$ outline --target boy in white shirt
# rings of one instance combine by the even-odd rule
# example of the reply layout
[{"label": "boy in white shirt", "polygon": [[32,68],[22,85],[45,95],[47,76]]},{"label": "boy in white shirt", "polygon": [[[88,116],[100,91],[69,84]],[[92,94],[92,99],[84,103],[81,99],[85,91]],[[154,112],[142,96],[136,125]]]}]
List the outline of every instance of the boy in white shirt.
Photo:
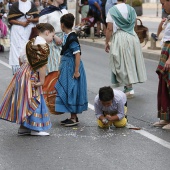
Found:
[{"label": "boy in white shirt", "polygon": [[95,98],[94,103],[95,113],[97,120],[98,126],[102,128],[106,128],[113,124],[114,126],[119,128],[121,127],[125,127],[127,122],[126,115],[125,115],[127,111],[127,99],[125,93],[121,92],[123,91],[113,89],[109,86],[107,87],[103,87],[99,89],[99,93]]}]

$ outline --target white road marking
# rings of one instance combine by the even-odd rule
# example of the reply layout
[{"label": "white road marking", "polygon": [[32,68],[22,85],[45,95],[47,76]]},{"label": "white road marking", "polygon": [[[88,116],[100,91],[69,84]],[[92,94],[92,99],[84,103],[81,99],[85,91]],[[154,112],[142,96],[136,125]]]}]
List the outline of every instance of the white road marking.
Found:
[{"label": "white road marking", "polygon": [[4,62],[1,60],[0,59],[0,63],[9,68],[12,69],[12,67],[8,64]]},{"label": "white road marking", "polygon": [[[152,134],[144,130],[134,130],[134,132],[141,134],[141,135],[146,137],[151,140],[169,149],[170,149],[170,143]],[[12,69],[12,67],[8,64],[0,60],[0,63],[9,68]],[[92,104],[88,103],[89,110],[90,109],[94,111],[94,106]],[[129,124],[128,123],[127,127],[130,126],[131,127],[135,127],[133,125]]]},{"label": "white road marking", "polygon": [[[169,149],[170,149],[170,143],[152,134],[144,130],[134,130],[134,132],[141,134],[141,135],[146,137],[151,140]],[[92,104],[88,104],[88,107],[92,110],[94,111],[94,106]],[[127,124],[127,128],[130,127],[136,127],[132,125],[130,125],[132,124]]]}]

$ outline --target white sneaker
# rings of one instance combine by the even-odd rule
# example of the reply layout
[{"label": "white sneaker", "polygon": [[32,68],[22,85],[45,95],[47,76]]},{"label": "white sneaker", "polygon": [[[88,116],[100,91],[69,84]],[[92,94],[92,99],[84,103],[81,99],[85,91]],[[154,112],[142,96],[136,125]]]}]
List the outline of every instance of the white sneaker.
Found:
[{"label": "white sneaker", "polygon": [[36,136],[49,136],[50,134],[46,132],[43,132],[31,131],[31,134],[29,135]]},{"label": "white sneaker", "polygon": [[130,90],[130,91],[125,93],[128,99],[129,98],[133,98],[134,96],[134,90]]}]

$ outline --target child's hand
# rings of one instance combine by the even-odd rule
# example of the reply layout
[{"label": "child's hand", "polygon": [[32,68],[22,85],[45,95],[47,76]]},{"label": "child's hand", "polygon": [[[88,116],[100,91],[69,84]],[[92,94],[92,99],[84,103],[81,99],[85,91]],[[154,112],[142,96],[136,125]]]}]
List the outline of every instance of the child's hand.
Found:
[{"label": "child's hand", "polygon": [[77,78],[76,79],[80,77],[80,73],[79,72],[75,72],[73,76],[73,78]]},{"label": "child's hand", "polygon": [[43,83],[41,82],[36,83],[34,85],[35,87],[39,87],[43,85]]},{"label": "child's hand", "polygon": [[54,38],[56,45],[61,45],[62,43],[62,41],[60,37],[55,36]]},{"label": "child's hand", "polygon": [[165,63],[164,70],[168,71],[170,68],[170,59],[168,59]]},{"label": "child's hand", "polygon": [[24,27],[26,27],[30,24],[29,23],[28,21],[24,22],[21,22],[20,25]]},{"label": "child's hand", "polygon": [[162,25],[166,20],[166,18],[163,18],[161,21]]},{"label": "child's hand", "polygon": [[110,50],[110,46],[109,43],[105,43],[105,50],[108,54]]},{"label": "child's hand", "polygon": [[107,120],[112,121],[112,116],[108,115],[106,115],[106,119],[109,119]]}]

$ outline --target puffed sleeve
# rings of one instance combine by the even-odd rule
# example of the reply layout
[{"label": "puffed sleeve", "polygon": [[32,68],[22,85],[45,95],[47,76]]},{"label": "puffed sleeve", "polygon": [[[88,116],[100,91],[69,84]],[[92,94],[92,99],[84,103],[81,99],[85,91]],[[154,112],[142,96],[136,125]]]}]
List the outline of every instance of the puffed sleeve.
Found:
[{"label": "puffed sleeve", "polygon": [[69,47],[73,53],[74,54],[81,52],[80,51],[80,45],[78,43],[74,41],[74,42],[71,43]]}]

